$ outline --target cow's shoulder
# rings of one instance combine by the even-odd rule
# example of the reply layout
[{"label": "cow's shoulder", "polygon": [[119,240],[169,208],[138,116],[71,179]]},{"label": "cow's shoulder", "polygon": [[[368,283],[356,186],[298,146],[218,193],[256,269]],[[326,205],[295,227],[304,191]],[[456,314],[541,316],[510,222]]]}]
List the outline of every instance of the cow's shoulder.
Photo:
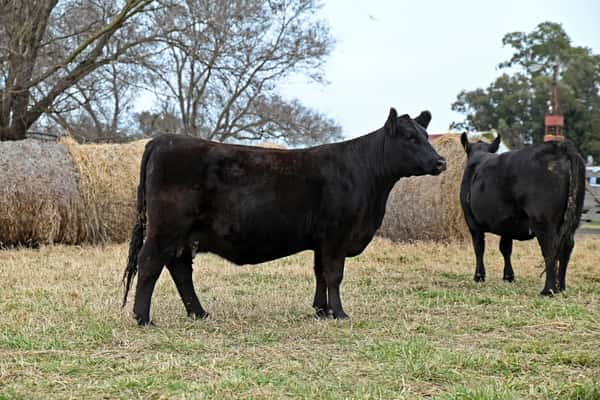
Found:
[{"label": "cow's shoulder", "polygon": [[500,161],[499,155],[491,153],[482,153],[480,154],[476,154],[468,159],[465,171],[465,177],[468,178],[468,181],[472,181],[495,175],[499,165]]}]

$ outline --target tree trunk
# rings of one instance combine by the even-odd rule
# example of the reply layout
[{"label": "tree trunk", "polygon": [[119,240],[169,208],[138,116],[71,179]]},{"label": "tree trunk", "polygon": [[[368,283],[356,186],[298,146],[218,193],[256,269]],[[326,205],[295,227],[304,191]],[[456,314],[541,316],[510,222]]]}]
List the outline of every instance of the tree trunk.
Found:
[{"label": "tree trunk", "polygon": [[20,122],[9,127],[0,128],[0,141],[19,140],[25,139],[27,130],[25,128]]}]

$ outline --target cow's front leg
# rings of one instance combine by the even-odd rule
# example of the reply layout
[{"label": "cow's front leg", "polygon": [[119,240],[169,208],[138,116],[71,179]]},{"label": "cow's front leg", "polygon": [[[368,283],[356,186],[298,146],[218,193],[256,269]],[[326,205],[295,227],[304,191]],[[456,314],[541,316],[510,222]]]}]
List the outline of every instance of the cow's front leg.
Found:
[{"label": "cow's front leg", "polygon": [[484,258],[485,242],[484,233],[480,231],[471,231],[473,244],[476,257],[476,268],[474,276],[474,282],[481,282],[485,281],[485,269],[483,259]]},{"label": "cow's front leg", "polygon": [[328,303],[328,316],[337,319],[347,319],[350,317],[343,311],[340,295],[340,287],[343,277],[345,258],[344,254],[341,256],[335,256],[323,257],[323,273],[327,289]]},{"label": "cow's front leg", "polygon": [[316,289],[313,303],[313,307],[318,318],[326,318],[328,309],[326,284],[325,279],[323,273],[323,266],[322,261],[321,252],[318,248],[314,253],[314,268],[316,283]]},{"label": "cow's front leg", "polygon": [[187,313],[190,318],[197,319],[205,319],[210,315],[203,309],[197,296],[194,288],[192,276],[192,257],[190,249],[186,249],[181,256],[176,258],[167,266],[179,293]]},{"label": "cow's front leg", "polygon": [[514,273],[511,262],[511,258],[513,241],[510,237],[502,236],[501,238],[499,247],[504,259],[504,263],[503,278],[504,281],[513,282],[514,280]]}]

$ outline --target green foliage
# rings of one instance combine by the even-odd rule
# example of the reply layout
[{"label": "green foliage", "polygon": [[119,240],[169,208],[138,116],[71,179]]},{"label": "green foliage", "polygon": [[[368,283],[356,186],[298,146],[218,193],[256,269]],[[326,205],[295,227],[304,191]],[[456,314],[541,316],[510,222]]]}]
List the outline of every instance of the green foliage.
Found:
[{"label": "green foliage", "polygon": [[508,145],[518,147],[526,143],[534,143],[543,141],[544,127],[544,117],[547,112],[550,95],[553,65],[558,64],[560,72],[558,86],[561,112],[565,117],[565,135],[574,142],[583,155],[592,154],[596,159],[600,159],[600,55],[593,54],[591,49],[572,45],[570,39],[559,23],[542,22],[531,33],[515,32],[506,34],[503,39],[503,44],[513,48],[514,52],[510,60],[500,63],[499,67],[505,72],[486,88],[461,91],[452,105],[453,110],[466,115],[465,121],[452,123],[451,128],[456,129],[485,130],[496,129]]}]

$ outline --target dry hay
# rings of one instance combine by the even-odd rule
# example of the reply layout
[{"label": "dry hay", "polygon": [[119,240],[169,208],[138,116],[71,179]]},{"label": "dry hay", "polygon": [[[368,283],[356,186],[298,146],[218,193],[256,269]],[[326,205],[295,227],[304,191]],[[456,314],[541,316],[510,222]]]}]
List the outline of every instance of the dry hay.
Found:
[{"label": "dry hay", "polygon": [[27,139],[19,141],[0,142],[0,245],[34,245],[58,242],[67,243],[77,243],[79,239],[79,215],[75,211],[82,205],[78,189],[76,169],[67,150],[58,143]]},{"label": "dry hay", "polygon": [[466,156],[460,142],[458,135],[444,135],[432,143],[436,150],[448,161],[448,169],[439,176],[424,176],[401,179],[394,187],[389,198],[383,223],[377,234],[398,241],[426,240],[445,241],[462,240],[470,238],[469,232],[464,219],[459,199],[460,187]]},{"label": "dry hay", "polygon": [[281,144],[272,142],[264,142],[262,143],[254,144],[254,146],[271,149],[287,149],[287,147]]},{"label": "dry hay", "polygon": [[140,163],[147,139],[124,144],[77,144],[73,139],[61,139],[70,152],[77,169],[79,180],[79,188],[82,202],[81,215],[81,241],[93,243],[111,241],[120,242],[129,240],[136,214],[136,189],[138,184]]}]

